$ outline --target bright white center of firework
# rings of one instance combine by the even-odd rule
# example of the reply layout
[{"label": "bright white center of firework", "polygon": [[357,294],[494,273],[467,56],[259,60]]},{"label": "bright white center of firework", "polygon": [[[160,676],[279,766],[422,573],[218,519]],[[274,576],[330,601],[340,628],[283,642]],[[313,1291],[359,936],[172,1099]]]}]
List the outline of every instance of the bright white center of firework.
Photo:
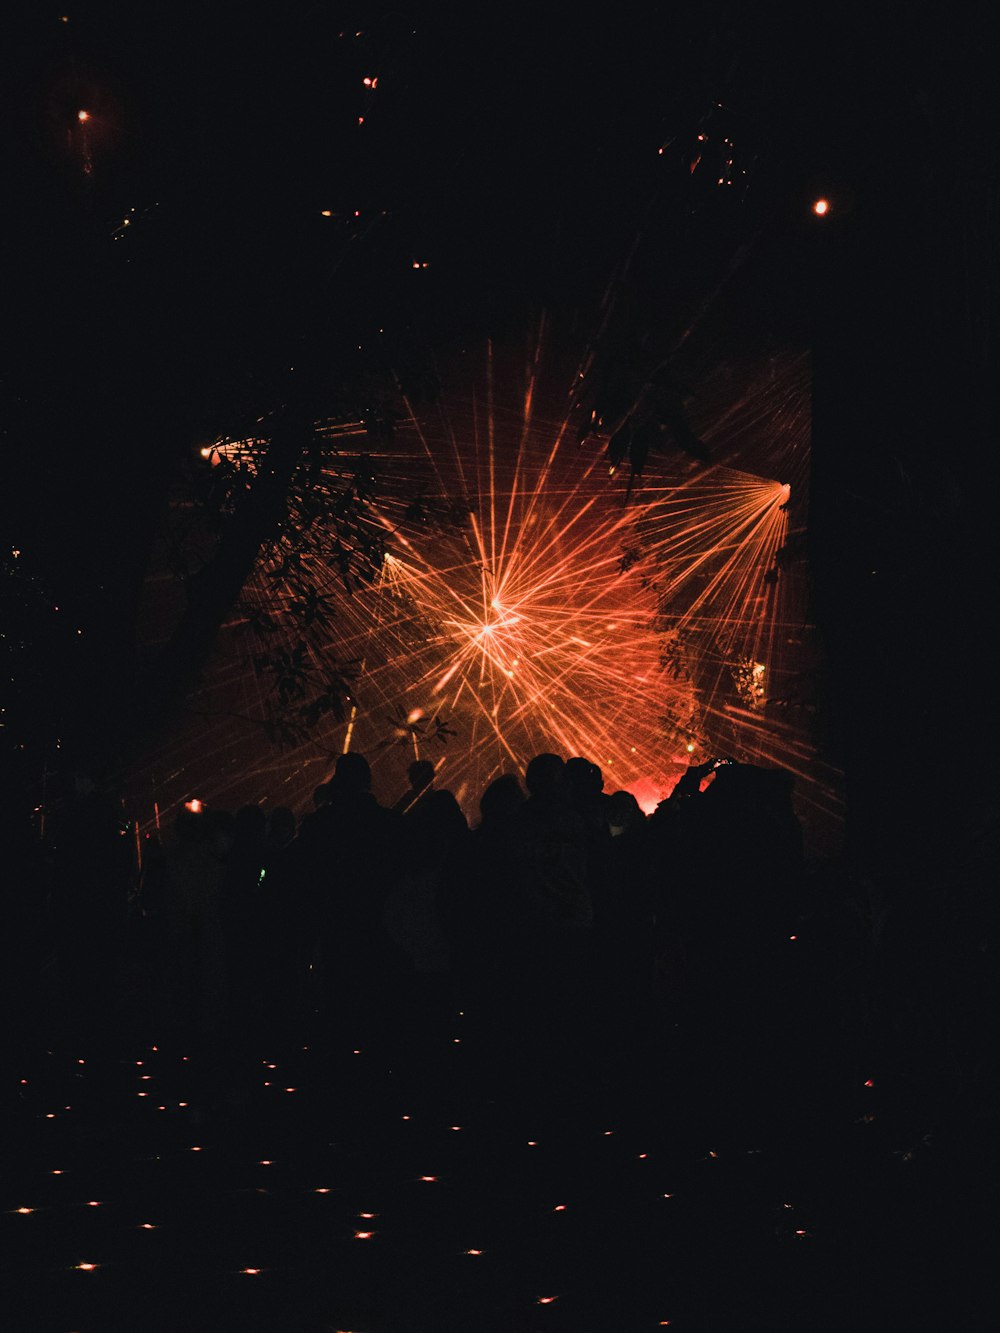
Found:
[{"label": "bright white center of firework", "polygon": [[510,628],[521,623],[522,617],[515,613],[506,611],[494,600],[492,606],[496,614],[480,627],[478,634],[483,635],[493,635],[497,632]]}]

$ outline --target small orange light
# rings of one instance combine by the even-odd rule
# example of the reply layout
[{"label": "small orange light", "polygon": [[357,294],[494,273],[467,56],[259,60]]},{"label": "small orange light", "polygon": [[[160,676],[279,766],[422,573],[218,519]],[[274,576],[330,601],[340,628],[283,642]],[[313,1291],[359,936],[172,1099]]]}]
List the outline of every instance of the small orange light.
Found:
[{"label": "small orange light", "polygon": [[817,216],[823,216],[827,214],[830,208],[829,201],[825,198],[819,198],[813,203],[812,208],[813,213]]},{"label": "small orange light", "polygon": [[77,111],[77,120],[81,123],[86,123],[90,118],[90,113],[87,111],[82,109]]}]

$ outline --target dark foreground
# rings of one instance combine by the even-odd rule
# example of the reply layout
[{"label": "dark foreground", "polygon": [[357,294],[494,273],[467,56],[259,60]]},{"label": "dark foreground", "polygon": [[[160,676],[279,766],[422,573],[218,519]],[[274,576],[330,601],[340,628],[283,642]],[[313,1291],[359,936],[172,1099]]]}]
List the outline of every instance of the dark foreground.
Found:
[{"label": "dark foreground", "polygon": [[886,1055],[860,1055],[808,1006],[789,1005],[787,1029],[760,1060],[716,1047],[692,1020],[630,1043],[625,1034],[588,1034],[577,1057],[530,1069],[497,1062],[462,1015],[427,1037],[419,1053],[331,1040],[306,1027],[281,1042],[201,1055],[145,1041],[104,1055],[52,1045],[8,1081],[14,1108],[2,1188],[2,1325],[7,1333],[101,1333],[105,1330],[283,1330],[307,1333],[527,1333],[652,1330],[978,1329],[995,1326],[995,1142],[985,1123],[945,1113],[930,1127],[919,1119],[920,1101]]}]

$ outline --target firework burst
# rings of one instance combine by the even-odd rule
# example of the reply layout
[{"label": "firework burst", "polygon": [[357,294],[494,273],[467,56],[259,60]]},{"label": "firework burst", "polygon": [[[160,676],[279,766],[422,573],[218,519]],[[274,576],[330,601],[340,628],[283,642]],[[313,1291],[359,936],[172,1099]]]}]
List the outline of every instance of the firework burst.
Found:
[{"label": "firework burst", "polygon": [[[269,693],[233,640],[201,693],[199,741],[215,734],[223,774],[216,798],[232,805],[230,792],[265,783],[276,801],[303,806],[337,754],[350,747],[370,756],[380,797],[393,800],[413,757],[429,757],[472,818],[486,783],[501,772],[520,771],[541,750],[587,757],[601,766],[606,790],[631,789],[647,810],[668,794],[684,767],[716,753],[790,768],[804,781],[816,809],[833,809],[837,796],[821,775],[803,719],[788,708],[790,690],[803,668],[804,572],[796,559],[792,499],[806,491],[808,454],[808,366],[802,358],[747,383],[740,397],[706,402],[701,432],[715,461],[707,466],[664,448],[644,479],[610,475],[604,442],[578,445],[566,387],[579,372],[539,383],[537,353],[526,379],[499,365],[488,347],[479,377],[464,374],[465,391],[399,419],[391,441],[362,455],[377,484],[356,515],[355,532],[377,560],[346,596],[343,554],[321,540],[306,558],[314,605],[333,608],[312,653],[314,673],[351,678],[347,711],[261,764],[259,743],[252,759],[232,723],[234,698],[243,717],[259,716]],[[290,604],[278,545],[262,561],[244,597],[252,620],[275,621]],[[319,484],[334,489],[348,465],[340,455],[325,460]],[[335,427],[358,467],[360,425]],[[181,739],[173,758],[181,772],[189,762]],[[212,717],[224,696],[230,715]]]}]

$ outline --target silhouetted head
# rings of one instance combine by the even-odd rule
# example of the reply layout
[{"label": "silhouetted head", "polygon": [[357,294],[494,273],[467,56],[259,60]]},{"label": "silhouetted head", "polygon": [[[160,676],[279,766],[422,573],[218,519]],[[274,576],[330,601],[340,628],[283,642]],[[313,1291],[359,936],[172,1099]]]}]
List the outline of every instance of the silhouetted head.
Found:
[{"label": "silhouetted head", "polygon": [[588,759],[577,756],[567,760],[565,764],[565,778],[574,799],[589,798],[600,794],[603,789],[603,776],[599,767]]},{"label": "silhouetted head", "polygon": [[371,787],[371,770],[368,762],[362,753],[348,752],[338,756],[333,780],[339,790],[345,792],[369,792]]},{"label": "silhouetted head", "polygon": [[491,826],[505,819],[523,804],[525,795],[517,776],[513,774],[504,774],[493,780],[483,792],[479,802],[481,824]]},{"label": "silhouetted head", "polygon": [[616,836],[633,828],[644,820],[645,816],[636,798],[631,792],[620,790],[611,794],[607,799],[606,814],[607,822],[612,835]]},{"label": "silhouetted head", "polygon": [[234,838],[241,843],[257,841],[263,838],[266,831],[266,815],[259,805],[249,804],[239,808],[233,818],[233,826],[232,830]]},{"label": "silhouetted head", "polygon": [[443,789],[429,792],[423,801],[413,808],[415,822],[420,822],[433,829],[442,836],[447,837],[467,831],[468,827],[465,816],[455,796],[451,791]]},{"label": "silhouetted head", "polygon": [[289,807],[279,806],[271,810],[267,818],[267,834],[270,842],[282,845],[292,840],[296,832],[296,818],[294,813]]},{"label": "silhouetted head", "polygon": [[465,816],[452,792],[443,789],[430,791],[405,815],[405,854],[411,870],[418,871],[443,864],[468,835],[468,826]]},{"label": "silhouetted head", "polygon": [[203,826],[206,831],[207,839],[216,855],[226,855],[231,848],[234,840],[236,823],[234,814],[228,810],[219,810],[209,809],[202,814]]},{"label": "silhouetted head", "polygon": [[431,784],[435,775],[435,766],[431,760],[419,759],[410,763],[407,770],[408,780],[412,789],[418,792],[422,791]]},{"label": "silhouetted head", "polygon": [[545,798],[562,794],[565,790],[565,764],[562,758],[552,753],[542,753],[533,757],[529,762],[525,771],[525,784],[530,796]]}]

